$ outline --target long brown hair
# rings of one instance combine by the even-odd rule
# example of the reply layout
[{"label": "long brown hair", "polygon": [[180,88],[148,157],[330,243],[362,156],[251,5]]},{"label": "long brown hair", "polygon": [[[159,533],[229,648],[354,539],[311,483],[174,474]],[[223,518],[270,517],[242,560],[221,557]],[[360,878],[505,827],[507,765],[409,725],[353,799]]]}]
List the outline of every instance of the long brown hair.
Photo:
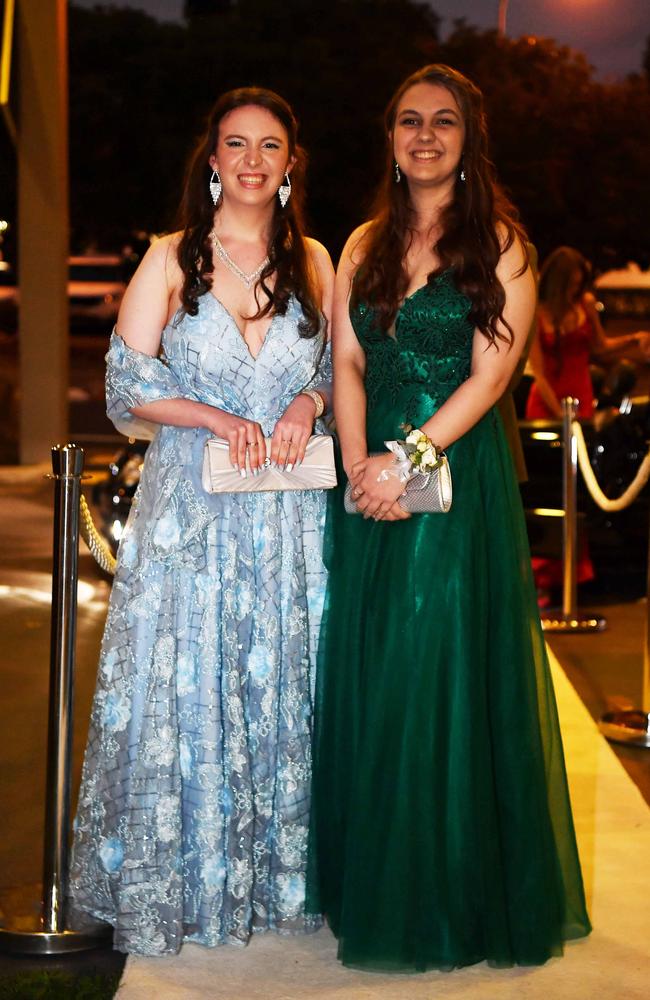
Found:
[{"label": "long brown hair", "polygon": [[[392,134],[400,101],[407,90],[416,84],[427,83],[444,86],[456,98],[465,126],[464,148],[452,200],[442,211],[440,220],[442,233],[434,248],[440,265],[428,275],[429,282],[444,270],[452,269],[456,286],[471,300],[469,319],[486,337],[491,344],[500,339],[512,344],[513,333],[503,314],[506,299],[504,289],[495,272],[501,255],[517,238],[524,246],[526,238],[515,211],[496,182],[494,168],[488,157],[488,140],[482,94],[472,82],[452,67],[432,63],[406,78],[394,95],[385,112],[386,158],[384,174],[376,198],[370,226],[366,231],[364,256],[352,289],[352,305],[365,301],[373,306],[381,329],[386,333],[391,327],[408,287],[409,279],[403,260],[413,226],[413,213],[407,182],[395,183]],[[508,330],[508,336],[499,329],[499,322]],[[466,180],[459,178],[462,169]]]},{"label": "long brown hair", "polygon": [[561,371],[564,363],[564,346],[562,328],[563,321],[569,311],[576,303],[569,298],[569,287],[575,270],[580,271],[581,279],[577,294],[578,300],[582,298],[589,285],[591,277],[590,265],[580,252],[574,248],[562,246],[553,251],[545,260],[540,272],[538,296],[540,304],[544,305],[549,315],[553,329],[552,349],[557,373]]},{"label": "long brown hair", "polygon": [[[179,212],[179,228],[183,229],[176,254],[184,276],[181,294],[182,306],[189,315],[197,315],[199,298],[212,287],[213,256],[209,235],[213,226],[215,209],[209,190],[209,184],[212,173],[208,160],[216,148],[220,123],[224,116],[236,108],[252,105],[267,109],[285,129],[288,139],[289,154],[296,159],[291,174],[291,195],[284,209],[275,198],[268,252],[269,261],[259,277],[259,286],[266,299],[251,319],[259,319],[272,313],[285,315],[290,297],[293,293],[302,307],[304,318],[299,325],[300,336],[314,337],[320,329],[320,315],[308,253],[305,245],[303,208],[306,154],[297,141],[297,121],[288,103],[276,93],[265,88],[245,87],[229,91],[219,98],[209,116],[205,133],[199,140],[190,160]],[[274,288],[269,287],[268,280],[275,273]]]},{"label": "long brown hair", "polygon": [[589,285],[591,276],[589,263],[577,249],[563,246],[553,251],[546,259],[540,271],[539,288],[539,301],[544,304],[556,328],[559,328],[567,312],[575,305],[575,301],[569,300],[569,287],[575,270],[581,273],[581,280],[577,295],[578,299],[582,298]]}]

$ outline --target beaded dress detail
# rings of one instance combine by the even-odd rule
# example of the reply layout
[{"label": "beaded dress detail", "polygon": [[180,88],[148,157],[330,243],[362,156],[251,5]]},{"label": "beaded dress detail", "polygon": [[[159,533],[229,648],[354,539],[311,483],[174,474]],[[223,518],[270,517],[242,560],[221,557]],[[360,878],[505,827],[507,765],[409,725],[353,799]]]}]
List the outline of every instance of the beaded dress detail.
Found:
[{"label": "beaded dress detail", "polygon": [[[564,940],[589,933],[554,696],[532,581],[524,519],[513,467],[499,416],[493,409],[448,449],[455,497],[449,514],[418,514],[403,522],[376,522],[343,512],[345,478],[330,500],[324,553],[329,575],[320,646],[316,706],[308,894],[309,910],[324,913],[339,942],[339,957],[348,966],[401,971],[448,969],[486,960],[495,965],[538,964],[561,952]],[[383,442],[403,436],[400,424],[422,425],[469,376],[474,331],[468,317],[470,305],[447,271],[406,299],[398,313],[393,338],[379,332],[372,309],[361,303],[350,316],[366,358],[368,451],[383,451]]]},{"label": "beaded dress detail", "polygon": [[[150,955],[177,952],[185,938],[203,944],[246,943],[252,933],[272,929],[285,933],[315,929],[320,921],[303,910],[311,762],[311,723],[316,647],[326,580],[321,554],[326,502],[324,491],[206,495],[200,483],[206,430],[151,425],[156,432],[146,456],[140,486],[120,546],[103,643],[76,821],[70,883],[73,908],[114,924],[116,949]],[[201,297],[195,318],[181,312],[163,332],[161,359],[139,354],[114,333],[107,358],[108,415],[128,433],[137,423],[128,408],[178,396],[199,400],[260,423],[267,436],[292,399],[304,388],[329,381],[330,362],[323,332],[309,340],[298,335],[303,310],[292,297],[285,315],[275,315],[258,356],[253,358],[227,309],[210,292]]]}]

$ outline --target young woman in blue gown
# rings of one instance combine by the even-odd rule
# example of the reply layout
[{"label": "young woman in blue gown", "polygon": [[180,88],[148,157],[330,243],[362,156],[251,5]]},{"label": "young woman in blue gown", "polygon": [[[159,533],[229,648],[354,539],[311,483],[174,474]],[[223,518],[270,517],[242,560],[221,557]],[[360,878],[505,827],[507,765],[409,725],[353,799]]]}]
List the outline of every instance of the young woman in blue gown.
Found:
[{"label": "young woman in blue gown", "polygon": [[108,613],[78,807],[70,883],[73,909],[113,923],[115,948],[148,955],[177,952],[185,938],[203,944],[244,943],[257,931],[301,932],[318,927],[318,918],[304,913],[305,874],[311,767],[311,720],[316,648],[325,584],[321,550],[326,501],[323,491],[207,494],[201,484],[203,449],[209,435],[228,439],[233,466],[252,477],[267,459],[265,437],[273,438],[269,458],[287,468],[301,460],[317,414],[329,400],[329,358],[326,331],[334,274],[325,248],[304,237],[301,216],[304,156],[297,143],[295,118],[285,101],[270,91],[248,88],[228,93],[217,102],[189,170],[182,209],[183,229],[152,244],[127,290],[107,357],[107,410],[117,426],[130,434],[146,423],[153,432],[137,496],[122,539]]},{"label": "young woman in blue gown", "polygon": [[[345,513],[341,488],[330,502],[324,559],[330,571],[319,653],[308,898],[312,912],[324,912],[339,942],[339,956],[346,965],[393,970],[449,969],[486,960],[494,965],[536,964],[562,952],[563,941],[589,933],[552,684],[535,599],[524,520],[511,459],[495,404],[507,387],[532,320],[535,294],[522,231],[493,177],[480,91],[460,73],[441,65],[426,67],[405,81],[389,104],[386,118],[387,160],[375,216],[349,238],[338,270],[334,310],[334,410],[345,472],[359,513]],[[405,438],[404,424],[422,429],[435,445],[447,450],[454,483],[451,512],[407,515],[398,502],[406,487],[384,442]]]}]

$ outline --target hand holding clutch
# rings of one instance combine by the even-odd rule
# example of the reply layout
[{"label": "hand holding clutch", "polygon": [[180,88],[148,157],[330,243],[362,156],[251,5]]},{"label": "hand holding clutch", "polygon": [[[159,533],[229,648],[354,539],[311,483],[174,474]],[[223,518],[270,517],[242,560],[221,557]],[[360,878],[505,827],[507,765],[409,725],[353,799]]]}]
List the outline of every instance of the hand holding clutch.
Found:
[{"label": "hand holding clutch", "polygon": [[[399,498],[397,502],[402,509],[409,513],[446,513],[450,510],[452,501],[452,483],[450,466],[446,454],[439,450],[435,467],[426,473],[410,471],[404,492]],[[344,508],[347,513],[356,514],[360,513],[353,495],[354,490],[352,484],[348,482],[344,495]]]},{"label": "hand holding clutch", "polygon": [[[268,458],[256,477],[251,474],[244,478],[232,465],[229,456],[229,446],[227,441],[217,438],[209,438],[205,443],[202,477],[203,488],[209,493],[233,493],[267,491],[326,489],[334,487],[337,483],[332,438],[328,434],[311,435],[307,445],[303,462],[289,471],[272,466]],[[271,439],[266,439],[266,456],[271,454]]]}]

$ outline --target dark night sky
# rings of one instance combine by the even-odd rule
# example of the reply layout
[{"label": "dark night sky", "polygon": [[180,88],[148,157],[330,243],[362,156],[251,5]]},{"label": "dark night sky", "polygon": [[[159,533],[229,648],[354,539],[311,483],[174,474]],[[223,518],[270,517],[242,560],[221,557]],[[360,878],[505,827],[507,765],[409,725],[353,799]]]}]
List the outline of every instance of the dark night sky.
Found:
[{"label": "dark night sky", "polygon": [[[646,40],[650,34],[650,2],[646,0],[508,0],[507,31],[510,36],[537,35],[554,38],[559,42],[583,51],[601,78],[625,75],[639,70]],[[465,17],[468,22],[482,28],[496,26],[499,0],[430,0],[432,6],[443,18],[443,33],[448,32],[454,18]],[[128,6],[142,9],[162,19],[181,20],[184,0],[121,0],[111,6]],[[74,0],[83,6],[92,7],[98,0]],[[276,4],[282,0],[268,0]]]}]

